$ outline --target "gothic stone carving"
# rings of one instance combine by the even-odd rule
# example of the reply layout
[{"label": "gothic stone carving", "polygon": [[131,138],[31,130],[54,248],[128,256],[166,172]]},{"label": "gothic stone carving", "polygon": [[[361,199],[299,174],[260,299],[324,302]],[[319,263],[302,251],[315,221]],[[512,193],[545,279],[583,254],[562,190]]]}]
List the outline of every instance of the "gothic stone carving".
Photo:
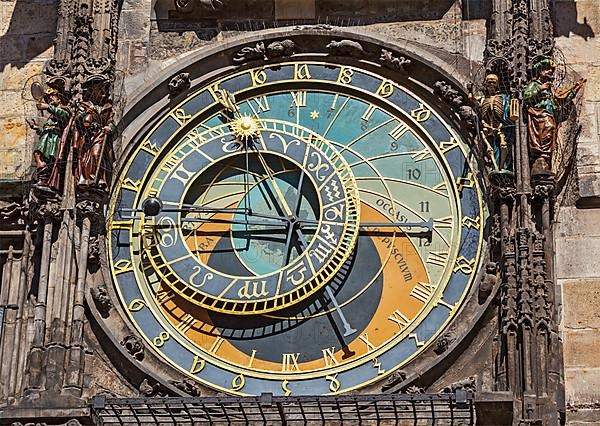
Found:
[{"label": "gothic stone carving", "polygon": [[140,362],[144,359],[144,347],[141,340],[136,335],[130,334],[125,337],[121,342],[121,345],[124,346],[128,353]]},{"label": "gothic stone carving", "polygon": [[153,383],[148,380],[148,378],[145,378],[141,383],[139,387],[139,390],[140,396],[145,397],[150,397],[157,396],[159,393],[160,385],[157,383]]},{"label": "gothic stone carving", "polygon": [[434,352],[439,355],[447,351],[450,346],[456,341],[457,337],[455,331],[450,330],[438,339]]},{"label": "gothic stone carving", "polygon": [[391,374],[390,376],[385,382],[382,387],[382,391],[385,392],[405,380],[406,380],[407,374],[402,370],[398,370]]},{"label": "gothic stone carving", "polygon": [[465,126],[469,131],[473,131],[476,127],[476,115],[473,109],[465,100],[458,90],[454,89],[448,82],[442,80],[436,82],[434,85],[434,93],[440,98],[456,109],[458,114]]},{"label": "gothic stone carving", "polygon": [[170,94],[172,98],[176,97],[190,88],[191,84],[190,77],[189,73],[181,73],[171,79],[168,86]]},{"label": "gothic stone carving", "polygon": [[474,393],[476,392],[476,376],[472,376],[468,378],[451,384],[443,389],[440,393],[453,393],[458,390],[462,390],[467,391]]},{"label": "gothic stone carving", "polygon": [[20,204],[15,202],[9,201],[0,200],[0,221],[3,225],[6,224],[15,224],[23,217],[24,209]]},{"label": "gothic stone carving", "polygon": [[234,54],[233,59],[233,63],[241,64],[255,60],[266,60],[293,55],[296,50],[296,45],[291,39],[285,39],[287,40],[272,42],[266,48],[263,42],[259,42],[253,47],[248,46],[243,48]]},{"label": "gothic stone carving", "polygon": [[196,382],[188,378],[186,378],[181,381],[171,381],[172,384],[179,389],[194,397],[201,396],[201,389]]},{"label": "gothic stone carving", "polygon": [[205,9],[218,9],[223,7],[223,0],[175,0],[175,6],[178,11],[181,12],[187,13],[192,11],[198,7]]},{"label": "gothic stone carving", "polygon": [[497,272],[497,264],[494,262],[488,262],[486,265],[486,269],[485,274],[482,279],[479,285],[478,292],[478,298],[479,304],[483,304],[487,300],[498,281]]},{"label": "gothic stone carving", "polygon": [[385,66],[405,72],[407,67],[411,64],[411,60],[402,56],[394,56],[392,52],[385,49],[382,49],[379,57],[379,61]]},{"label": "gothic stone carving", "polygon": [[113,305],[105,285],[102,285],[97,287],[90,290],[92,297],[97,308],[103,318],[107,318],[110,314],[110,311],[113,307]]},{"label": "gothic stone carving", "polygon": [[329,55],[340,56],[345,56],[357,58],[364,58],[366,54],[361,44],[357,42],[350,40],[342,40],[340,41],[332,41],[325,46],[329,51]]}]

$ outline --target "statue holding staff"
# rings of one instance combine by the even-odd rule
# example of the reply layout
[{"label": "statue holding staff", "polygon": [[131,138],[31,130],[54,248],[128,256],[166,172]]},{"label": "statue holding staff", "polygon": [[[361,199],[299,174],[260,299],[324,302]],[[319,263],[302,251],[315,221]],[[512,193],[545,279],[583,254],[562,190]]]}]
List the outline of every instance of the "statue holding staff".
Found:
[{"label": "statue holding staff", "polygon": [[89,81],[84,88],[84,100],[79,104],[76,115],[73,139],[76,152],[77,163],[74,174],[77,188],[94,190],[107,191],[110,182],[113,160],[112,142],[115,131],[115,126],[113,122],[113,105],[108,99],[108,81],[98,79]]}]

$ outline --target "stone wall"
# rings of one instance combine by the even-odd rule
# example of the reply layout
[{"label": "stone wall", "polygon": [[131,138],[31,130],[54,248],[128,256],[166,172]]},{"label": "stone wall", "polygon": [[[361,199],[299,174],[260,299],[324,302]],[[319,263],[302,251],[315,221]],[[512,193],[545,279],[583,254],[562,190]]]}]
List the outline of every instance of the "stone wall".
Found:
[{"label": "stone wall", "polygon": [[31,97],[28,87],[33,80],[40,77],[45,60],[52,56],[52,48],[56,27],[56,16],[57,0],[0,0],[0,106],[0,180],[26,178],[31,172],[31,152],[35,137],[35,133],[29,129],[23,118],[36,116],[35,104]]},{"label": "stone wall", "polygon": [[556,0],[554,5],[555,27],[557,45],[564,54],[567,63],[575,72],[588,80],[581,100],[580,131],[576,154],[576,171],[578,178],[578,193],[571,200],[576,201],[575,205],[564,205],[559,208],[555,236],[556,266],[555,272],[562,294],[562,316],[561,329],[564,345],[564,356],[567,416],[568,425],[595,425],[600,423],[600,265],[597,258],[600,253],[600,198],[600,6],[597,0]]}]

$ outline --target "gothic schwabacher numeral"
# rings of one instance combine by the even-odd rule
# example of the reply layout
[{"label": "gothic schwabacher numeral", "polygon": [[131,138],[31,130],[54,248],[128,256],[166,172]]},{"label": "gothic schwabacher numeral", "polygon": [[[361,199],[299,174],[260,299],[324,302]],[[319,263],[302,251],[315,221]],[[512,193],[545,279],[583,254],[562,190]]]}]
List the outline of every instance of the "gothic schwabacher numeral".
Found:
[{"label": "gothic schwabacher numeral", "polygon": [[131,261],[126,259],[122,259],[114,263],[114,270],[116,275],[128,272],[133,271],[133,265]]},{"label": "gothic schwabacher numeral", "polygon": [[238,291],[238,296],[242,299],[249,299],[262,297],[268,295],[269,291],[266,290],[267,280],[255,281],[249,281],[247,280]]},{"label": "gothic schwabacher numeral", "polygon": [[310,69],[309,68],[307,64],[300,64],[296,63],[295,65],[294,72],[294,79],[297,80],[302,80],[311,79]]},{"label": "gothic schwabacher numeral", "polygon": [[138,191],[141,185],[141,181],[139,180],[134,181],[131,178],[127,178],[123,180],[122,184],[122,188],[130,190],[136,192]]},{"label": "gothic schwabacher numeral", "polygon": [[430,110],[423,105],[425,104],[420,104],[419,108],[417,108],[411,111],[411,116],[418,122],[423,122],[429,119],[431,112],[431,110]]},{"label": "gothic schwabacher numeral", "polygon": [[464,226],[468,228],[473,228],[479,230],[481,225],[480,224],[480,218],[479,216],[474,219],[468,216],[464,216],[462,220],[463,227]]},{"label": "gothic schwabacher numeral", "polygon": [[455,148],[459,145],[457,141],[454,137],[451,137],[450,141],[442,141],[439,146],[442,154],[444,154],[449,151]]},{"label": "gothic schwabacher numeral", "polygon": [[475,259],[468,259],[464,256],[460,256],[456,259],[456,263],[454,268],[454,272],[460,271],[467,275],[471,274],[473,271],[473,267],[475,263]]},{"label": "gothic schwabacher numeral", "polygon": [[338,76],[337,82],[343,84],[347,85],[351,83],[354,72],[351,68],[346,67],[342,67]]},{"label": "gothic schwabacher numeral", "polygon": [[257,69],[259,70],[250,70],[250,77],[251,75],[252,84],[254,87],[262,85],[267,82],[267,76],[266,72],[262,69]]},{"label": "gothic schwabacher numeral", "polygon": [[394,91],[394,87],[392,83],[388,80],[384,80],[380,85],[377,90],[375,94],[384,98],[388,98],[392,95]]},{"label": "gothic schwabacher numeral", "polygon": [[411,289],[410,295],[416,299],[426,304],[430,298],[433,294],[436,288],[436,286],[429,283],[418,282],[412,290]]}]

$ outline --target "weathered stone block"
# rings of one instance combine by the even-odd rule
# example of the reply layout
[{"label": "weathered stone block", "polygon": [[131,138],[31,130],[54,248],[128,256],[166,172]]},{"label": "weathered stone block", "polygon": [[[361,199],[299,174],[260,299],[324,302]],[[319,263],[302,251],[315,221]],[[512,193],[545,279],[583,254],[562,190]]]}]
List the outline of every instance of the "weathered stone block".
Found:
[{"label": "weathered stone block", "polygon": [[557,254],[556,259],[555,271],[557,278],[591,278],[600,277],[600,262],[594,261],[593,258],[582,254],[583,253],[589,253],[591,257],[592,255],[600,253],[600,237],[570,238],[557,236],[555,243],[555,249]]},{"label": "weathered stone block", "polygon": [[[566,333],[571,329],[597,329],[599,340],[600,338],[600,308],[600,278],[595,279],[567,280],[562,281],[563,295],[563,314],[562,325]],[[598,343],[598,350],[600,350],[600,340]],[[600,356],[598,356],[598,362],[600,362]]]},{"label": "weathered stone block", "polygon": [[275,19],[283,20],[304,19],[314,19],[316,11],[315,6],[315,0],[275,0]]},{"label": "weathered stone block", "polygon": [[600,395],[600,368],[565,368],[565,394],[567,402],[576,404],[579,403],[594,402],[598,400],[598,395]]},{"label": "weathered stone block", "polygon": [[[600,237],[600,210],[594,209],[579,209],[573,206],[563,206],[558,211],[558,216],[556,220],[555,234],[558,241],[558,239],[580,236],[586,236],[591,237],[596,236]],[[561,251],[560,256],[564,255]]]},{"label": "weathered stone block", "polygon": [[133,40],[147,40],[149,36],[150,21],[148,16],[138,11],[122,11],[120,19],[120,37],[124,39]]},{"label": "weathered stone block", "polygon": [[21,65],[10,64],[4,67],[4,72],[0,74],[0,90],[12,90],[21,92],[23,90],[30,90],[26,87],[27,81],[38,76],[41,80],[44,61],[34,61],[36,62],[31,62]]},{"label": "weathered stone block", "polygon": [[564,363],[566,368],[580,367],[591,368],[600,368],[600,357],[598,351],[600,347],[600,333],[598,329],[587,330],[567,331],[563,334],[564,348]]}]

